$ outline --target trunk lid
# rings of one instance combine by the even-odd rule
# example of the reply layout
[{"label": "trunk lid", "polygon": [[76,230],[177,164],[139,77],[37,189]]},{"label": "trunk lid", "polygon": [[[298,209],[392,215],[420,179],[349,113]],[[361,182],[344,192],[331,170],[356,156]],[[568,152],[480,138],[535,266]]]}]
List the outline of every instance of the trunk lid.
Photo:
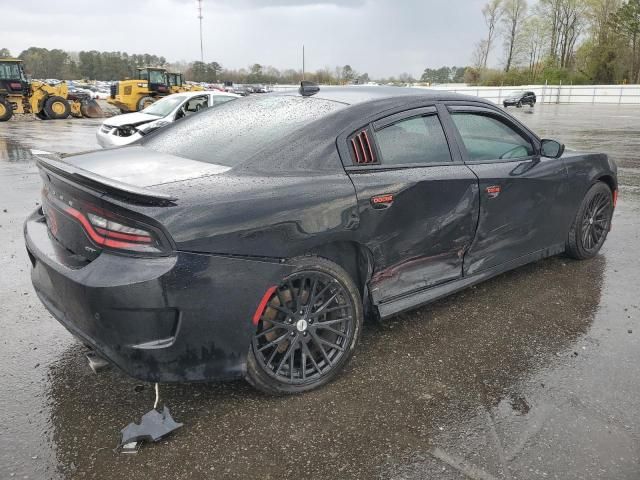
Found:
[{"label": "trunk lid", "polygon": [[220,174],[228,171],[230,167],[202,162],[154,151],[141,146],[129,146],[127,147],[95,151],[63,158],[64,163],[80,169],[81,174],[88,172],[102,178],[137,187],[149,187],[207,176]]}]

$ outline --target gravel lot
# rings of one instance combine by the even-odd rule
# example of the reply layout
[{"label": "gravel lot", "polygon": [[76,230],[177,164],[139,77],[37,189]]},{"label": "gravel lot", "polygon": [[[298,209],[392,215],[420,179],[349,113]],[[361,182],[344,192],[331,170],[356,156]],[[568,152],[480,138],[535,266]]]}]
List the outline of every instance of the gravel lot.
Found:
[{"label": "gravel lot", "polygon": [[83,348],[45,310],[36,297],[29,280],[29,264],[22,238],[22,222],[39,200],[40,183],[30,153],[31,148],[67,152],[97,148],[94,133],[101,120],[32,121],[0,123],[0,239],[5,247],[0,254],[0,376],[0,478],[44,479],[115,478],[230,478],[541,479],[636,479],[640,477],[640,261],[637,252],[640,235],[640,108],[627,106],[545,106],[509,110],[543,136],[562,140],[569,148],[606,151],[620,164],[621,196],[609,238],[598,258],[581,263],[557,256],[519,269],[446,299],[379,324],[367,324],[355,357],[339,380],[318,391],[296,397],[272,398],[256,392],[243,383],[163,386],[162,397],[185,427],[163,442],[142,448],[137,455],[114,454],[120,429],[153,407],[153,389],[111,370],[97,376],[88,369]]}]

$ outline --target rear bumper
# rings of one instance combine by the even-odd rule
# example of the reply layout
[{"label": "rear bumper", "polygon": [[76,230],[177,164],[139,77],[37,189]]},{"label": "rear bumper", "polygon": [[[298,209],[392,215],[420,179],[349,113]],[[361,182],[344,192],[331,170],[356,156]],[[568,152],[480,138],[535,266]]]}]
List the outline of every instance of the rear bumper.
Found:
[{"label": "rear bumper", "polygon": [[64,256],[70,256],[50,236],[39,212],[35,212],[25,223],[25,241],[32,263],[31,278],[37,294],[50,313],[72,333],[130,376],[146,381],[169,382],[225,380],[241,377],[245,374],[246,357],[254,330],[251,319],[265,291],[291,269],[284,263],[179,252],[170,257],[142,258],[103,253],[95,260],[82,266],[65,261]]}]

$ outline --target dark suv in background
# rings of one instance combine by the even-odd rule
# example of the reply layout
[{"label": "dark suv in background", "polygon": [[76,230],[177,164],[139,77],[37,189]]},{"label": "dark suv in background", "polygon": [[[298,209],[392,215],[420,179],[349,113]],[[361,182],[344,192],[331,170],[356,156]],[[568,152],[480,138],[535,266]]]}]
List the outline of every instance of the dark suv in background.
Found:
[{"label": "dark suv in background", "polygon": [[530,107],[534,107],[536,100],[536,96],[534,92],[530,91],[517,91],[503,100],[503,107],[514,106],[520,108],[524,105],[529,105]]}]

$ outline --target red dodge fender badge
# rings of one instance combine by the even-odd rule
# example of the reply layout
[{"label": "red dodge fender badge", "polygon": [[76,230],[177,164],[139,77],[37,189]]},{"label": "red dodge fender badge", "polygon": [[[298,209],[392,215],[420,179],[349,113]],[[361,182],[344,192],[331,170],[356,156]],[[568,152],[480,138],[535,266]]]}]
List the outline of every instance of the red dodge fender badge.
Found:
[{"label": "red dodge fender badge", "polygon": [[489,198],[495,198],[499,195],[501,191],[501,187],[497,185],[492,185],[494,186],[490,186],[486,187],[486,193],[488,194]]}]

